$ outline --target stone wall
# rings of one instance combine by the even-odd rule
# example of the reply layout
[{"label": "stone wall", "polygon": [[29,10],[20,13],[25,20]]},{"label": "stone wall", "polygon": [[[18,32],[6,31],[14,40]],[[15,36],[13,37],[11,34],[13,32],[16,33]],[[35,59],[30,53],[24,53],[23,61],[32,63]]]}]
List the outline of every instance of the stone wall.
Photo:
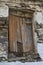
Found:
[{"label": "stone wall", "polygon": [[[43,17],[42,12],[35,12],[34,17],[34,24],[35,32],[34,37],[35,43],[34,41],[35,45],[35,47],[38,51],[37,47],[38,43],[43,43]],[[38,52],[37,51],[37,53],[38,53]]]},{"label": "stone wall", "polygon": [[3,60],[7,59],[8,53],[8,19],[7,21],[8,15],[8,7],[4,5],[0,4],[0,61]]}]

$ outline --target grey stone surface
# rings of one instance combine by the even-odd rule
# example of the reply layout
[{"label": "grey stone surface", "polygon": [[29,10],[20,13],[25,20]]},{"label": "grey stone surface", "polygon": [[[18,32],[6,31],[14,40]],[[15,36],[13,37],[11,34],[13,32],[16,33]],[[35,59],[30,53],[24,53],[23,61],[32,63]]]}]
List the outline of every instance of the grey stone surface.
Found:
[{"label": "grey stone surface", "polygon": [[[0,28],[0,61],[3,61],[7,60],[8,56],[8,29],[6,27],[2,27],[2,26],[6,26],[7,25],[8,28],[7,22],[6,24],[5,22],[4,20],[2,24],[1,22],[3,21],[0,21],[0,25],[1,23]],[[7,21],[7,20],[6,19],[6,21]],[[3,24],[5,25],[2,25]]]}]

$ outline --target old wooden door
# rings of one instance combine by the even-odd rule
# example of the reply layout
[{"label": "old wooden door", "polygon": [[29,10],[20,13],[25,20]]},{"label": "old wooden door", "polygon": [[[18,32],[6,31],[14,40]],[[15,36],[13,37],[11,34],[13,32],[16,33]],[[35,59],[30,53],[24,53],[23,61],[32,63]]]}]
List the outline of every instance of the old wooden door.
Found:
[{"label": "old wooden door", "polygon": [[10,15],[9,18],[9,36],[10,50],[12,52],[16,52],[20,53],[23,52],[27,52],[34,49],[33,38],[33,33],[32,20],[31,18],[25,18],[12,15]]}]

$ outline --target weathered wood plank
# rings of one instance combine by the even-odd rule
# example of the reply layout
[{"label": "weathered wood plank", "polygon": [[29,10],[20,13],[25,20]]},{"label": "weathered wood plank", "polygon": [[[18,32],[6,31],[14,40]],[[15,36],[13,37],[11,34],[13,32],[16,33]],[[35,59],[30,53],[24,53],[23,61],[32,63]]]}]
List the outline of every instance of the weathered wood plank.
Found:
[{"label": "weathered wood plank", "polygon": [[17,29],[17,40],[18,42],[22,42],[21,39],[21,32],[20,29],[21,31],[20,26],[20,18],[18,17],[16,17]]},{"label": "weathered wood plank", "polygon": [[10,15],[9,27],[9,35],[10,47],[10,51],[16,51],[16,46],[15,46],[17,42],[16,31],[16,22],[14,16]]}]

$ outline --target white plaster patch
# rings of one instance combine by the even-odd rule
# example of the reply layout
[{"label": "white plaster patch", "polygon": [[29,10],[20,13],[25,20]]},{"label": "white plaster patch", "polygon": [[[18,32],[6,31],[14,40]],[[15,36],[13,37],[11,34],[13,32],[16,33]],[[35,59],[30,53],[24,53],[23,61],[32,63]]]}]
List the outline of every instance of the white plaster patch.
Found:
[{"label": "white plaster patch", "polygon": [[3,6],[0,6],[0,17],[8,17],[8,13],[9,9],[8,6],[4,5],[6,6],[1,5]]},{"label": "white plaster patch", "polygon": [[35,12],[34,17],[34,21],[38,22],[39,24],[42,23],[43,25],[43,19],[42,12]]},{"label": "white plaster patch", "polygon": [[37,50],[42,60],[43,60],[43,43],[38,43],[37,46]]}]

